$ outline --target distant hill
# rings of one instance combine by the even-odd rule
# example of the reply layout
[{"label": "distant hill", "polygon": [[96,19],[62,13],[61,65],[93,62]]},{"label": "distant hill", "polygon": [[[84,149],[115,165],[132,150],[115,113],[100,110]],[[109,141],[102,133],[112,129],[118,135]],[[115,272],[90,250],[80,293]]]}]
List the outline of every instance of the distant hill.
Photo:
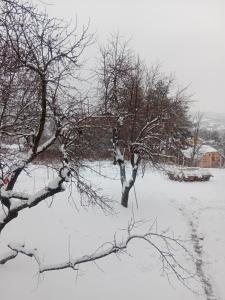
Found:
[{"label": "distant hill", "polygon": [[221,132],[221,131],[225,132],[225,113],[217,113],[207,112],[203,112],[202,111],[203,115],[201,123],[201,128],[202,128],[210,130],[216,130]]}]

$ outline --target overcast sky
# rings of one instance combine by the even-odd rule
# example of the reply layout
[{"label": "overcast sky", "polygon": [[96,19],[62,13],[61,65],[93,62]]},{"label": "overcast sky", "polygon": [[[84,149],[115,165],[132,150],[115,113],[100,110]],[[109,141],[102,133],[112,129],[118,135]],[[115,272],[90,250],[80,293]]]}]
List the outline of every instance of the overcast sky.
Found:
[{"label": "overcast sky", "polygon": [[190,84],[189,92],[194,95],[192,99],[196,100],[195,109],[203,111],[225,112],[225,98],[224,94],[225,86],[225,0],[48,0],[47,11],[56,16],[68,19],[73,18],[77,16],[79,24],[87,23],[90,19],[90,31],[95,33],[100,42],[104,42],[109,34],[118,31],[126,39],[132,38],[130,45],[148,64],[157,63],[162,64],[162,70],[166,72],[175,74],[177,80],[182,86]]}]

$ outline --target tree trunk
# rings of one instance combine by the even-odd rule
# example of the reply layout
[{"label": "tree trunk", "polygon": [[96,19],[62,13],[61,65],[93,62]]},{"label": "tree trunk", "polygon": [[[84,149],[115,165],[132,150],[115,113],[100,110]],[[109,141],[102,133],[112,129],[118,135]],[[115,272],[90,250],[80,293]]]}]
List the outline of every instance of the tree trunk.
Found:
[{"label": "tree trunk", "polygon": [[122,206],[127,208],[128,206],[128,201],[129,197],[130,187],[125,187],[122,193],[121,202],[121,204]]}]

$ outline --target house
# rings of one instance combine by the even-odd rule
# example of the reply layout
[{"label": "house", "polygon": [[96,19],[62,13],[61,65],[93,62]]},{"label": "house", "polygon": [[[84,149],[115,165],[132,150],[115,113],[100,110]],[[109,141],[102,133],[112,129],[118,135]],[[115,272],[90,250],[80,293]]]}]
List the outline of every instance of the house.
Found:
[{"label": "house", "polygon": [[200,145],[197,150],[193,159],[193,147],[190,147],[184,150],[182,150],[183,158],[183,163],[184,165],[201,167],[202,168],[218,168],[225,167],[225,157],[217,150],[211,146],[207,145]]}]

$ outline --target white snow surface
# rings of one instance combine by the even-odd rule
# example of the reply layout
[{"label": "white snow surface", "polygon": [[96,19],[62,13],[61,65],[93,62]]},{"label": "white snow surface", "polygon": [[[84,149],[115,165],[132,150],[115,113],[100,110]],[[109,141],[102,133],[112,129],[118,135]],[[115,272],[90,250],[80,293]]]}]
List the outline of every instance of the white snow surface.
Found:
[{"label": "white snow surface", "polygon": [[[112,215],[103,213],[99,208],[82,208],[79,203],[79,196],[76,191],[67,190],[55,196],[54,201],[50,199],[31,209],[25,210],[3,230],[0,241],[0,254],[8,251],[7,244],[13,243],[24,244],[29,249],[37,248],[41,261],[46,264],[59,263],[65,261],[70,257],[77,257],[91,253],[106,241],[112,241],[116,231],[122,239],[124,233],[120,230],[126,227],[131,217],[135,215],[136,220],[144,219],[148,220],[150,224],[157,219],[158,230],[168,230],[183,239],[189,240],[192,232],[190,222],[193,223],[199,237],[203,238],[202,247],[205,274],[210,280],[216,300],[225,299],[225,233],[225,169],[214,169],[210,170],[214,177],[208,182],[177,182],[169,180],[165,174],[148,169],[143,179],[140,175],[135,186],[138,199],[138,210],[132,189],[128,209],[122,208],[119,204],[121,185],[119,178],[119,169],[110,162],[94,163],[97,169],[113,179],[102,178],[89,170],[86,174],[103,192],[117,201],[114,206],[116,212]],[[64,299],[69,300],[75,299],[84,300],[92,299],[105,300],[125,299],[134,300],[138,298],[145,300],[153,299],[158,300],[201,300],[206,299],[201,283],[197,282],[192,287],[200,293],[195,294],[177,282],[175,278],[171,276],[171,284],[162,274],[161,265],[158,255],[143,242],[135,241],[127,248],[130,255],[110,256],[96,263],[83,264],[78,274],[72,270],[66,270],[46,273],[40,277],[37,273],[37,265],[34,260],[20,254],[15,259],[0,267],[0,300],[47,300],[51,299],[58,300]],[[53,179],[53,172],[44,168],[34,166],[35,177],[31,178],[24,175],[21,179],[17,189],[22,191],[26,188],[28,193],[36,192]],[[187,247],[192,247],[191,243],[187,242]]]}]

